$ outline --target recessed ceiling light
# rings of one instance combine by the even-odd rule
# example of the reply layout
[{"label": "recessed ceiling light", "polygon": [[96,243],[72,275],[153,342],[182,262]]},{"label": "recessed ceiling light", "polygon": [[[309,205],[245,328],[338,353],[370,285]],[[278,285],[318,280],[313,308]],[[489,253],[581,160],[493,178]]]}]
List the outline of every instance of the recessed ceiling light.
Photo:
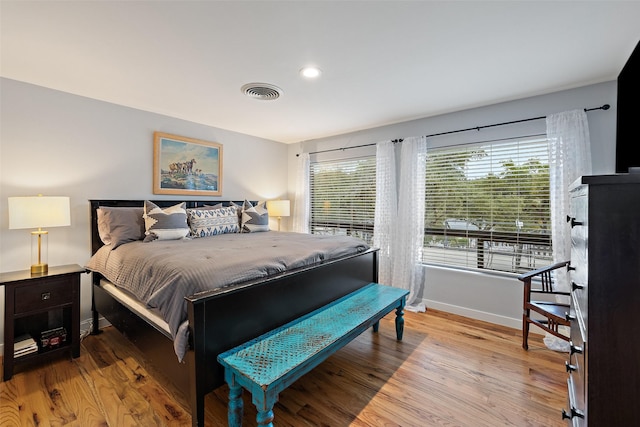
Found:
[{"label": "recessed ceiling light", "polygon": [[321,72],[320,68],[314,67],[305,67],[300,70],[300,74],[304,77],[309,78],[316,78],[320,76]]}]

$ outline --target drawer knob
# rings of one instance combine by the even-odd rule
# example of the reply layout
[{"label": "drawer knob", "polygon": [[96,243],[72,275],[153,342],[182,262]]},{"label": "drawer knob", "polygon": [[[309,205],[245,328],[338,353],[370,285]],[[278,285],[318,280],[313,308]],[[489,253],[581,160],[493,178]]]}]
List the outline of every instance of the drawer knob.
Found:
[{"label": "drawer knob", "polygon": [[44,300],[49,300],[51,297],[50,292],[46,292],[41,294],[41,300],[46,301]]},{"label": "drawer knob", "polygon": [[571,407],[571,409],[570,413],[566,412],[563,408],[562,413],[562,419],[571,419],[575,417],[582,418],[584,418],[584,413],[576,408],[575,407]]},{"label": "drawer knob", "polygon": [[579,346],[575,346],[571,341],[570,343],[570,354],[576,354],[574,353],[582,354],[583,352],[583,348]]},{"label": "drawer knob", "polygon": [[583,222],[577,221],[576,220],[576,219],[567,215],[567,222],[569,222],[572,228],[577,225],[583,225]]},{"label": "drawer knob", "polygon": [[576,366],[571,364],[567,361],[565,363],[566,368],[566,372],[570,372],[569,373],[577,370],[577,368]]},{"label": "drawer knob", "polygon": [[570,262],[568,265],[567,263],[567,271],[575,271],[576,269],[576,267],[571,266]]},{"label": "drawer knob", "polygon": [[576,283],[572,281],[571,284],[572,289],[573,291],[580,290],[584,289],[584,286]]}]

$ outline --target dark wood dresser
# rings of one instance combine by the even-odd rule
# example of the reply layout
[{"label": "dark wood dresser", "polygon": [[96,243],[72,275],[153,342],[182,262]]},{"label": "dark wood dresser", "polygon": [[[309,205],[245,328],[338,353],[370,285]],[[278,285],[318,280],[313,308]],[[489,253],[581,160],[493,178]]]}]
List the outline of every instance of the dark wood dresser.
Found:
[{"label": "dark wood dresser", "polygon": [[563,411],[563,416],[572,426],[605,426],[609,427],[639,425],[640,415],[640,304],[640,174],[583,176],[571,186],[570,213],[571,238],[572,242],[570,271],[571,285],[571,352],[566,363],[568,375],[568,408]]}]

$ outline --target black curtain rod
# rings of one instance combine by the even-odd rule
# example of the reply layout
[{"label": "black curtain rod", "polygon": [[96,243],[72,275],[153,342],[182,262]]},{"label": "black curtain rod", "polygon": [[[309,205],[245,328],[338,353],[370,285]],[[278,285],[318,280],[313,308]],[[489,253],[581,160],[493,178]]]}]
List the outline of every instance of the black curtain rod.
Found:
[{"label": "black curtain rod", "polygon": [[[427,135],[423,136],[427,138],[463,132],[474,130],[479,131],[482,129],[506,125],[537,120],[546,119],[547,116],[536,117],[493,124],[480,126],[444,132]],[[312,152],[307,154],[315,154],[338,151],[342,151],[350,149],[358,148],[376,145],[376,143],[369,143],[360,145],[341,148],[331,149]],[[607,110],[611,107],[609,104],[605,104],[599,107],[589,108],[584,109],[585,112],[597,110]],[[402,139],[395,139],[391,141],[395,143],[404,141]],[[296,154],[297,158],[300,154]]]}]

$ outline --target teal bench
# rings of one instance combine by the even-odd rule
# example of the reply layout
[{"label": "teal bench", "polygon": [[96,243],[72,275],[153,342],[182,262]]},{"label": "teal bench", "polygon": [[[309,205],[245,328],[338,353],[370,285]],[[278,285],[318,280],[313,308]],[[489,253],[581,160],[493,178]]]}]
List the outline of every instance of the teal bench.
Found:
[{"label": "teal bench", "polygon": [[273,407],[278,398],[279,393],[371,326],[374,332],[378,331],[380,319],[395,309],[396,313],[395,323],[397,340],[402,340],[404,325],[403,311],[408,291],[378,284],[372,283],[319,309],[259,337],[219,355],[218,360],[225,369],[225,379],[229,386],[228,423],[232,427],[239,427],[242,423],[243,411],[242,388],[247,389],[252,395],[252,400],[257,409],[257,425],[262,426],[273,427]]}]

